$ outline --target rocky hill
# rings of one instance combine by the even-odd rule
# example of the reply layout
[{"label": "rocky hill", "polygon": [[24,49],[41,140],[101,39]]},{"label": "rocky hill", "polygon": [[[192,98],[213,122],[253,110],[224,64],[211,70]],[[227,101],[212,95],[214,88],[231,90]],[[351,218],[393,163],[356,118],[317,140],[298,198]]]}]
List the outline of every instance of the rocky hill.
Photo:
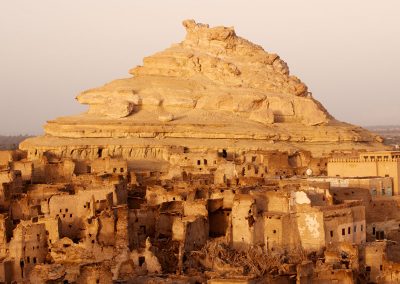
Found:
[{"label": "rocky hill", "polygon": [[59,118],[48,122],[45,128],[46,136],[25,140],[20,148],[40,154],[42,150],[52,152],[57,156],[70,156],[74,151],[78,158],[93,157],[100,150],[106,149],[111,156],[122,156],[126,158],[148,158],[165,159],[172,147],[184,147],[191,150],[224,149],[235,152],[250,150],[310,150],[316,155],[325,155],[333,149],[382,148],[382,138],[360,127],[337,121],[328,112],[308,91],[307,86],[296,77],[290,74],[288,66],[278,55],[265,51],[262,47],[237,36],[233,28],[221,27],[211,28],[207,25],[195,23],[192,19],[182,22],[188,33],[183,41],[144,59],[143,64],[130,70],[132,77],[113,81],[101,87],[89,90],[79,94],[76,100],[89,106],[88,112],[80,115]]}]

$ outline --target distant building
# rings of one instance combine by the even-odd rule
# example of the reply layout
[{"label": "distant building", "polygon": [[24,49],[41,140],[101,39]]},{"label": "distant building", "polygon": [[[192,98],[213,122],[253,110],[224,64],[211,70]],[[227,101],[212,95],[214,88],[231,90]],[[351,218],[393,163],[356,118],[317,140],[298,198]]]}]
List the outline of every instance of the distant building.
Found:
[{"label": "distant building", "polygon": [[312,177],[307,180],[314,181],[318,181],[329,182],[331,189],[355,188],[362,189],[367,189],[371,196],[393,196],[393,179],[390,177],[342,177],[344,178],[338,177],[326,177],[320,176],[318,177]]},{"label": "distant building", "polygon": [[[360,153],[358,158],[338,158],[330,159],[327,166],[328,176],[336,177],[373,177],[371,176],[390,177],[393,179],[393,195],[398,195],[400,188],[400,151],[379,151],[377,152],[368,152]],[[390,187],[385,190],[390,191]]]}]

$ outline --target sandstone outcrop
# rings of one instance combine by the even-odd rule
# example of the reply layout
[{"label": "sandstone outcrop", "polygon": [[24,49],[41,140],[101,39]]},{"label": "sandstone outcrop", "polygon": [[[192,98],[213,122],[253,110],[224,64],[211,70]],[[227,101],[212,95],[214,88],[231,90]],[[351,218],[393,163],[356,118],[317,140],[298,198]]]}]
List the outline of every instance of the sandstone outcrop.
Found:
[{"label": "sandstone outcrop", "polygon": [[[125,117],[135,112],[135,108],[170,108],[174,112],[194,110],[226,111],[240,114],[253,121],[252,113],[271,113],[276,116],[276,120],[294,120],[309,125],[315,125],[329,122],[330,115],[316,102],[312,99],[307,97],[307,87],[297,77],[289,75],[289,69],[286,63],[275,54],[265,52],[263,48],[237,36],[232,28],[221,27],[211,28],[207,25],[197,24],[192,20],[182,22],[187,31],[185,40],[163,51],[144,59],[144,65],[133,68],[130,72],[134,78],[114,81],[103,87],[84,92],[77,97],[78,102],[90,105],[89,113],[114,117]],[[274,118],[261,119],[257,117],[253,120],[269,124],[274,122]]]},{"label": "sandstone outcrop", "polygon": [[212,149],[231,148],[235,151],[253,149],[281,149],[286,150],[307,149],[319,154],[330,148],[357,148],[380,147],[379,138],[364,129],[336,121],[319,102],[311,96],[306,85],[290,73],[288,66],[277,54],[266,52],[262,47],[237,36],[233,28],[221,27],[211,28],[207,25],[197,23],[192,20],[182,22],[188,33],[183,41],[144,59],[142,65],[129,70],[133,77],[113,81],[101,87],[85,91],[77,96],[78,101],[89,106],[88,112],[77,116],[63,117],[47,123],[44,136],[26,140],[20,147],[35,153],[52,152],[59,156],[70,156],[79,155],[90,156],[100,148],[127,158],[146,158],[146,153],[153,152],[152,158],[162,158],[167,148],[178,145],[190,148],[207,148]]}]

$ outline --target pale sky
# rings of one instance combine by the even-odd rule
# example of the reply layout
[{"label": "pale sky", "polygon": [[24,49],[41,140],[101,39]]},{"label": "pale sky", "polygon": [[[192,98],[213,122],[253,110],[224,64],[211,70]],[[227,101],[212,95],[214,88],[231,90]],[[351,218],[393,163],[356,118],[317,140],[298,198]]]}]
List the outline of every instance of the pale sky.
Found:
[{"label": "pale sky", "polygon": [[334,1],[316,0],[239,1],[235,0],[108,0],[70,0],[66,1],[50,0],[15,0],[9,1],[1,0],[0,5],[0,134],[40,134],[45,121],[60,116],[82,112],[87,108],[74,101],[75,96],[86,89],[98,86],[117,78],[129,77],[128,70],[142,62],[142,58],[182,40],[185,33],[181,24],[182,20],[192,18],[199,22],[215,25],[235,26],[236,34],[264,47],[266,51],[278,53],[289,65],[291,73],[306,83],[313,94],[337,119],[361,125],[400,124],[400,0],[338,0]]}]

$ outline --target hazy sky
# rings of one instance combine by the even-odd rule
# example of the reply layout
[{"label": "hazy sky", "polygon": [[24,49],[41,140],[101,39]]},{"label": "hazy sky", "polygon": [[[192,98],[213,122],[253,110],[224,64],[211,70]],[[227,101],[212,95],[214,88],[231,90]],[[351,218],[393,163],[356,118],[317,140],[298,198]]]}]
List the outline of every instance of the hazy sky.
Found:
[{"label": "hazy sky", "polygon": [[215,25],[234,26],[238,35],[263,46],[265,50],[278,53],[289,65],[291,72],[305,82],[315,97],[338,119],[361,125],[400,124],[400,0],[339,0],[334,1],[314,0],[241,1],[233,0],[108,0],[70,0],[66,1],[48,0],[5,1],[0,0],[0,134],[40,134],[45,121],[59,116],[82,112],[87,108],[78,104],[74,98],[80,91],[101,85],[115,78],[129,77],[128,70],[141,63],[142,58],[182,40],[184,36],[182,20],[192,18],[199,22]]}]

